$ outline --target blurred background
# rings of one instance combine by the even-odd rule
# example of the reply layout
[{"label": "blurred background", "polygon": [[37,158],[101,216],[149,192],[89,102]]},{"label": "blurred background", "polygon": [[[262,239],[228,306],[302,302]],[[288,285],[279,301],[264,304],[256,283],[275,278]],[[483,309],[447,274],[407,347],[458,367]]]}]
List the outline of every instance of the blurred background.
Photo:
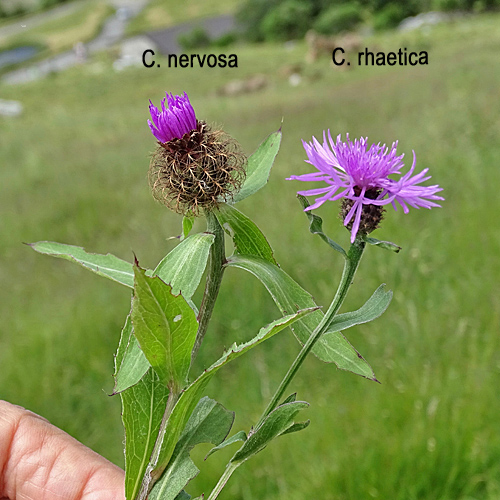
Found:
[{"label": "blurred background", "polygon": [[[369,247],[343,311],[358,308],[382,281],[395,291],[391,306],[381,319],[345,332],[350,341],[372,365],[380,385],[309,358],[291,387],[308,402],[309,429],[276,441],[238,471],[219,498],[250,500],[303,500],[402,499],[471,500],[500,499],[500,358],[499,354],[500,270],[500,196],[500,16],[498,0],[327,1],[323,0],[230,0],[72,1],[0,0],[0,397],[39,413],[118,465],[123,466],[123,439],[119,398],[107,396],[112,390],[113,356],[130,302],[130,291],[67,262],[38,255],[22,242],[51,240],[85,247],[89,252],[112,253],[131,262],[134,251],[143,266],[154,267],[177,242],[182,220],[153,201],[145,178],[155,141],[147,126],[149,98],[158,105],[165,92],[188,93],[199,118],[222,125],[249,155],[267,135],[282,126],[283,142],[267,187],[237,206],[257,222],[273,246],[278,263],[323,305],[328,305],[341,274],[342,258],[309,233],[307,220],[294,196],[300,185],[284,178],[309,171],[301,141],[321,136],[323,129],[389,144],[397,139],[409,167],[414,149],[419,170],[427,167],[446,198],[442,209],[389,212],[374,236],[403,246],[400,255]],[[283,333],[220,372],[206,392],[236,413],[235,432],[253,425],[299,348],[291,333]],[[193,371],[194,375],[220,356],[223,347],[252,338],[259,328],[280,315],[266,291],[251,275],[228,269],[209,332]],[[428,51],[428,66],[358,67],[355,55],[366,47],[373,51]],[[168,53],[237,54],[238,68],[168,68]],[[195,496],[212,489],[232,451],[224,450],[201,464],[202,472],[186,489]],[[328,234],[346,247],[350,235],[339,222],[334,203],[318,210]],[[333,67],[330,53],[335,46],[344,46],[352,63],[348,71]],[[161,67],[144,68],[140,57],[150,47]],[[200,445],[192,454],[199,465],[208,448]],[[194,230],[205,230],[200,220]]]}]

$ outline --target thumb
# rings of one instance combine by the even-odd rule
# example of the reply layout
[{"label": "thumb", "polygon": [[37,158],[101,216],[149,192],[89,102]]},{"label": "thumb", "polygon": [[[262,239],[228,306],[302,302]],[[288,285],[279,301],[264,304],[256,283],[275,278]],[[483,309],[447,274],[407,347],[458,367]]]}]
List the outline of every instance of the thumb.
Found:
[{"label": "thumb", "polygon": [[124,500],[124,474],[122,470],[80,443],[73,438],[44,419],[22,408],[0,400],[0,499],[19,500],[24,499],[51,500]]}]

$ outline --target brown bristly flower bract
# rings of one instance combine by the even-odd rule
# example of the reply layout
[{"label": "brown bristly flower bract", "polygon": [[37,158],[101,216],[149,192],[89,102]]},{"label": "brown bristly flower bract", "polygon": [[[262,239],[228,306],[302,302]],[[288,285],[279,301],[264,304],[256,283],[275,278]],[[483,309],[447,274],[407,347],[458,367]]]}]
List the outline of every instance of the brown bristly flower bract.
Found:
[{"label": "brown bristly flower bract", "polygon": [[196,129],[184,134],[182,138],[176,138],[164,143],[158,142],[158,146],[152,155],[148,176],[150,185],[154,198],[179,214],[188,215],[199,215],[200,210],[213,210],[222,202],[231,200],[235,193],[240,189],[245,178],[245,158],[237,142],[221,130],[211,130],[207,124],[198,120]]}]

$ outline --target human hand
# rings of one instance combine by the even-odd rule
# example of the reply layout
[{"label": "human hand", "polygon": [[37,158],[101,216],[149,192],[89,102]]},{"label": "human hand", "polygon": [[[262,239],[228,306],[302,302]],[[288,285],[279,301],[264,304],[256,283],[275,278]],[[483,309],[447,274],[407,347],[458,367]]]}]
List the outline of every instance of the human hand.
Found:
[{"label": "human hand", "polygon": [[22,408],[0,400],[0,500],[124,500],[124,472],[117,467],[41,417]]}]

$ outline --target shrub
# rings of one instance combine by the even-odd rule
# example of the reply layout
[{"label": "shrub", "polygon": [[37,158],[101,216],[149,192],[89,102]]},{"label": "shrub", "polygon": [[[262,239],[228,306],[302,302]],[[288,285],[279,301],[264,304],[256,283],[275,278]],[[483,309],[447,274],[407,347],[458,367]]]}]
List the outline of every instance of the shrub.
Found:
[{"label": "shrub", "polygon": [[320,33],[325,34],[335,34],[344,31],[349,31],[356,27],[357,24],[362,21],[362,11],[360,6],[355,3],[350,3],[331,7],[321,13],[314,24],[314,29]]},{"label": "shrub", "polygon": [[376,30],[382,30],[394,28],[399,25],[399,24],[407,15],[404,8],[399,4],[393,3],[387,5],[379,11],[374,14],[373,19],[373,25]]},{"label": "shrub", "polygon": [[268,12],[262,21],[261,29],[265,40],[281,40],[283,41],[300,38],[304,35],[309,28],[311,23],[312,10],[310,5],[299,0],[286,0]]},{"label": "shrub", "polygon": [[238,35],[234,32],[230,32],[215,39],[211,41],[211,46],[222,48],[227,47],[233,44],[237,41],[238,37]]},{"label": "shrub", "polygon": [[197,48],[206,47],[210,45],[210,38],[208,34],[204,28],[200,27],[197,27],[186,33],[179,35],[178,42],[184,50],[189,50]]},{"label": "shrub", "polygon": [[467,4],[468,4],[467,0],[433,0],[432,5],[433,9],[438,10],[446,11],[467,9]]},{"label": "shrub", "polygon": [[272,8],[279,4],[279,0],[246,0],[241,6],[236,15],[237,22],[243,27],[245,38],[252,42],[264,41],[264,35],[262,29],[262,21]]}]

